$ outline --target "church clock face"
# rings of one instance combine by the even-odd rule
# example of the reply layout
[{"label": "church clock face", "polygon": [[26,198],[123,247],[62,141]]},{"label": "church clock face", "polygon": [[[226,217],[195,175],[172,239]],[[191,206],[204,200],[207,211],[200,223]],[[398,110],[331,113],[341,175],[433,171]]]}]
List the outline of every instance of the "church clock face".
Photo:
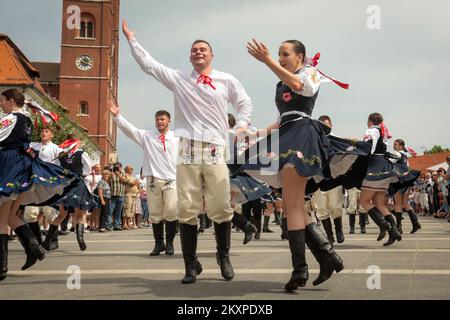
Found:
[{"label": "church clock face", "polygon": [[81,55],[76,59],[75,63],[78,69],[83,70],[81,71],[86,71],[90,70],[93,66],[94,60],[91,56],[87,55]]}]

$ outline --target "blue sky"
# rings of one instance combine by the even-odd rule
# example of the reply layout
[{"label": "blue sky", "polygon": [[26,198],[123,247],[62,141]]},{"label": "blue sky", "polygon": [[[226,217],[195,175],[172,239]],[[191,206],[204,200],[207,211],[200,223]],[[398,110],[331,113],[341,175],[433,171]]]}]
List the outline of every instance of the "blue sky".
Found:
[{"label": "blue sky", "polygon": [[[333,118],[335,134],[348,137],[363,137],[368,114],[375,111],[382,113],[394,138],[402,138],[420,154],[422,145],[429,148],[438,143],[449,148],[450,92],[448,88],[450,81],[450,30],[448,22],[449,1],[430,0],[426,3],[409,1],[384,1],[347,0],[337,1],[288,0],[280,1],[249,0],[245,1],[190,0],[181,2],[172,0],[161,1],[122,0],[120,14],[136,32],[137,39],[157,60],[173,68],[190,70],[189,55],[190,44],[197,38],[207,39],[212,44],[215,56],[214,68],[232,74],[242,82],[254,104],[253,126],[264,127],[275,120],[274,92],[277,79],[265,66],[251,57],[245,50],[245,42],[255,37],[266,43],[275,58],[280,42],[289,39],[298,39],[304,43],[310,55],[321,51],[319,67],[324,72],[350,84],[350,89],[346,91],[332,84],[323,84],[313,114],[314,118],[326,113]],[[13,1],[0,0],[0,32],[8,34],[29,58],[36,61],[60,61],[61,0]],[[154,111],[164,108],[173,112],[172,93],[141,71],[133,59],[123,34],[120,35],[119,100],[123,115],[139,128],[152,128]],[[119,134],[119,158],[123,162],[140,168],[142,151],[123,135]],[[366,11],[370,5],[377,5],[381,11],[381,30],[368,30],[366,23],[369,16]]]}]

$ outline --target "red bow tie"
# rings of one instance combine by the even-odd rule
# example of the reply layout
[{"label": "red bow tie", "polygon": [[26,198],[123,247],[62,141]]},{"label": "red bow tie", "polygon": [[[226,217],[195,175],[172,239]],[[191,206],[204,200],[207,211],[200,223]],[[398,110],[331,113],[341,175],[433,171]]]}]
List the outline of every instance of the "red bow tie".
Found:
[{"label": "red bow tie", "polygon": [[166,152],[165,137],[165,135],[161,134],[159,137],[159,138],[163,145],[164,149],[165,153]]},{"label": "red bow tie", "polygon": [[216,89],[214,85],[212,84],[212,80],[209,76],[202,74],[198,77],[197,82],[197,86],[200,83],[209,85],[211,87],[215,90]]}]

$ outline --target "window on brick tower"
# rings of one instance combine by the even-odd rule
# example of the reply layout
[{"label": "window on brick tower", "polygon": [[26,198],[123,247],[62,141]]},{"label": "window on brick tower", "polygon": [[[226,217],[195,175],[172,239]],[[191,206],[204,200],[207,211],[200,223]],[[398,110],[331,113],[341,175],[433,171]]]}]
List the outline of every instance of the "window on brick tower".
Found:
[{"label": "window on brick tower", "polygon": [[94,18],[91,15],[87,14],[82,14],[82,15],[79,32],[79,37],[82,38],[95,38]]},{"label": "window on brick tower", "polygon": [[89,115],[89,108],[87,102],[81,102],[79,106],[79,110],[78,115],[86,116]]}]

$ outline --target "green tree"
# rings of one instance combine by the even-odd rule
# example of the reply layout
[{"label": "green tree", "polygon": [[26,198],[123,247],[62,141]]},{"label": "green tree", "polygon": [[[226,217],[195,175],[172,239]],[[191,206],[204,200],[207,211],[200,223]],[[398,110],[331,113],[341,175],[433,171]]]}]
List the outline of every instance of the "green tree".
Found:
[{"label": "green tree", "polygon": [[449,150],[448,148],[444,148],[440,145],[435,145],[426,153],[431,154],[432,154],[444,152],[448,152]]}]

